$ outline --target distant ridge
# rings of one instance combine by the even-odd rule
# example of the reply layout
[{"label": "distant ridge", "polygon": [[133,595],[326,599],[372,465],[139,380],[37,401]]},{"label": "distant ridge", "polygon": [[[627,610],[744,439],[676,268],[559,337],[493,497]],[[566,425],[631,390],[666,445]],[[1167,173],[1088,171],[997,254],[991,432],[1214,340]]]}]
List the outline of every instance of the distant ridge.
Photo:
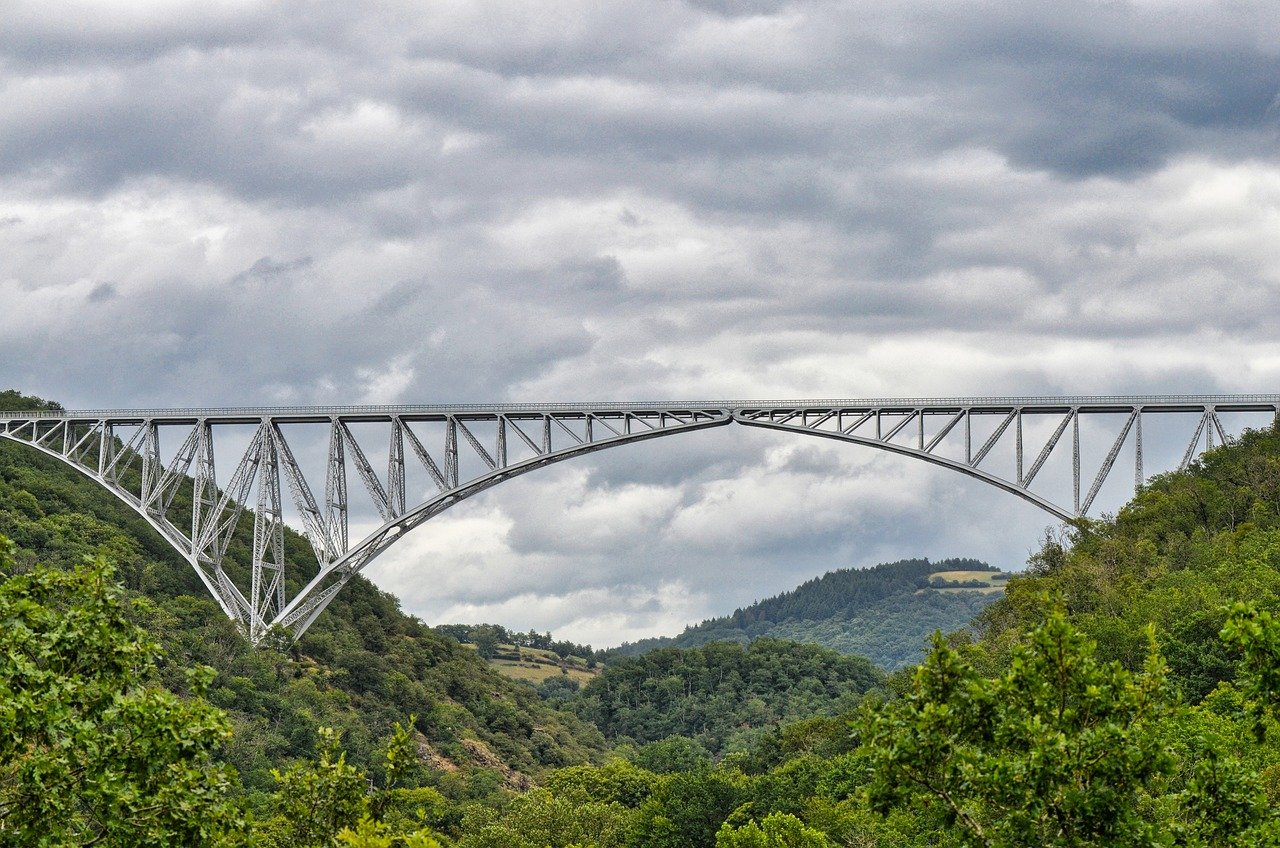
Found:
[{"label": "distant ridge", "polygon": [[[921,661],[926,641],[935,630],[950,632],[966,626],[977,613],[1000,594],[999,569],[976,559],[954,558],[933,562],[925,558],[897,561],[863,569],[850,568],[832,571],[802,584],[795,589],[760,601],[723,617],[706,620],[673,637],[660,637],[624,644],[605,653],[609,656],[634,656],[660,647],[698,647],[714,641],[729,641],[745,644],[764,636],[820,645],[845,653],[862,655],[889,672]],[[954,588],[940,590],[941,581],[931,575],[953,572],[990,572],[986,589]],[[974,580],[959,584],[970,587]]]}]

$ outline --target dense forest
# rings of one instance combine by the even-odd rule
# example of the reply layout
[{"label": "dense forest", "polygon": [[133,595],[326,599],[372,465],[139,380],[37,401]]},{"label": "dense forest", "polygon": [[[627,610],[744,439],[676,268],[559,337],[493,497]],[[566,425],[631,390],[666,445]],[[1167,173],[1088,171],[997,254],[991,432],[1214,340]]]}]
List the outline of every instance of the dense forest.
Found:
[{"label": "dense forest", "polygon": [[102,501],[92,487],[15,445],[0,449],[0,533],[15,540],[0,542],[0,757],[0,844],[457,846],[461,848],[868,846],[1259,846],[1280,843],[1280,624],[1273,616],[1280,594],[1280,430],[1267,430],[1210,452],[1185,472],[1155,478],[1113,519],[1079,522],[1045,544],[971,628],[936,638],[920,666],[881,679],[864,661],[771,640],[662,651],[609,664],[594,683],[551,702],[488,671],[473,651],[398,612],[392,599],[356,581],[301,643],[254,651],[189,585],[183,569],[124,510]]},{"label": "dense forest", "polygon": [[756,739],[785,720],[798,720],[854,708],[863,694],[881,681],[881,674],[864,658],[844,656],[821,647],[765,638],[744,647],[734,642],[718,642],[691,649],[660,648],[637,657],[614,660],[571,701],[572,710],[598,727],[610,739],[650,743],[674,736],[690,738],[716,756],[728,750],[745,750]]},{"label": "dense forest", "polygon": [[673,647],[690,648],[724,640],[745,644],[757,638],[768,637],[815,644],[843,653],[865,657],[889,672],[921,661],[929,635],[938,630],[948,633],[966,626],[996,596],[974,592],[945,593],[930,588],[929,575],[941,571],[999,571],[977,560],[955,558],[932,562],[927,559],[904,560],[863,569],[842,569],[829,572],[789,591],[734,611],[729,615],[691,626],[678,636],[642,640],[599,653],[603,659],[638,655],[656,648]]}]

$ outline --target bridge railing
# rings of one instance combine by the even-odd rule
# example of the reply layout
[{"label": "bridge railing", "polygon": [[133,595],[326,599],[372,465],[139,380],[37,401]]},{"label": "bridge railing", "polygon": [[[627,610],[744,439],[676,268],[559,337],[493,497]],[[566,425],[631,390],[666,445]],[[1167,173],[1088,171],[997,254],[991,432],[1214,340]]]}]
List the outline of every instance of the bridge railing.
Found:
[{"label": "bridge railing", "polygon": [[296,416],[313,416],[522,413],[655,411],[820,408],[965,408],[1142,406],[1147,407],[1195,407],[1237,405],[1259,409],[1280,408],[1280,394],[1230,394],[1226,395],[1136,395],[913,397],[844,399],[752,399],[724,400],[546,403],[383,405],[153,408],[16,411],[0,411],[0,420],[23,419],[106,418],[173,418],[192,419],[216,417],[266,418]]}]

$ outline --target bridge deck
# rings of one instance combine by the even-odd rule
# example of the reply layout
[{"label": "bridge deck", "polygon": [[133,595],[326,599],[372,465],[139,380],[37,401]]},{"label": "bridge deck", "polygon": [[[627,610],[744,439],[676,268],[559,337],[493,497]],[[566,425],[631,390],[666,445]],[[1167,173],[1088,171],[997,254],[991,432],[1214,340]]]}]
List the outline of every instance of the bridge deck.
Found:
[{"label": "bridge deck", "polygon": [[83,421],[109,419],[118,422],[190,424],[202,420],[212,423],[257,423],[267,418],[283,423],[321,423],[338,416],[350,421],[389,421],[393,416],[410,420],[439,420],[446,417],[488,417],[499,414],[512,418],[537,417],[547,414],[720,411],[809,409],[814,411],[837,409],[852,412],[875,410],[925,410],[939,413],[966,410],[982,413],[1007,413],[1016,409],[1037,413],[1094,412],[1128,412],[1139,407],[1145,412],[1191,412],[1212,408],[1219,412],[1280,412],[1280,394],[1211,395],[1054,396],[830,399],[600,402],[536,404],[532,403],[257,407],[127,409],[91,409],[56,411],[0,411],[0,420],[54,419]]}]

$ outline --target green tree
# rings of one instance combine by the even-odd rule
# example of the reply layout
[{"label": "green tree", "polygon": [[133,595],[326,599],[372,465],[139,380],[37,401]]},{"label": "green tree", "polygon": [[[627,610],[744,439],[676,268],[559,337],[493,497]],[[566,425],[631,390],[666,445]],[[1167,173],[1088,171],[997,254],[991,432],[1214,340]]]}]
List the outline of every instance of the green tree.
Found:
[{"label": "green tree", "polygon": [[321,727],[319,731],[321,746],[319,759],[314,762],[296,763],[285,771],[271,770],[279,786],[276,796],[276,817],[273,823],[277,840],[281,845],[314,846],[328,843],[341,829],[355,826],[368,811],[367,780],[364,772],[348,764],[340,745],[340,734],[332,728]]},{"label": "green tree", "polygon": [[640,806],[630,844],[642,848],[703,848],[713,844],[720,827],[747,798],[740,779],[711,770],[674,774],[665,779],[654,794]]},{"label": "green tree", "polygon": [[1258,609],[1254,604],[1237,603],[1231,609],[1221,634],[1224,641],[1238,649],[1241,655],[1238,685],[1250,702],[1257,719],[1255,730],[1260,740],[1265,734],[1266,720],[1280,705],[1280,626],[1270,612]]},{"label": "green tree", "polygon": [[807,826],[799,819],[792,815],[784,813],[774,813],[767,816],[758,825],[754,820],[740,827],[733,827],[726,822],[716,835],[716,848],[830,848],[831,843],[823,833]]},{"label": "green tree", "polygon": [[469,632],[470,639],[476,646],[477,653],[484,659],[493,659],[498,653],[501,642],[501,634],[496,626],[488,625],[480,625]]},{"label": "green tree", "polygon": [[654,773],[621,759],[614,759],[600,767],[590,766],[573,766],[550,772],[545,782],[548,789],[558,797],[578,803],[595,802],[614,802],[633,808],[638,806],[652,795],[660,780]]},{"label": "green tree", "polygon": [[417,779],[423,769],[411,730],[416,720],[416,715],[410,715],[407,727],[399,721],[395,723],[391,737],[386,741],[383,766],[384,781],[379,791],[374,794],[371,805],[374,819],[382,822],[386,812],[395,799],[396,790],[417,784]]},{"label": "green tree", "polygon": [[[13,845],[111,844],[116,845],[210,845],[235,834],[241,820],[230,800],[231,774],[212,760],[215,749],[231,737],[226,715],[199,697],[213,672],[201,666],[190,674],[193,696],[181,698],[156,684],[161,650],[129,617],[130,612],[108,562],[100,558],[65,573],[40,566],[0,583],[0,841]],[[0,536],[0,574],[9,569],[11,544]]]},{"label": "green tree", "polygon": [[423,830],[406,833],[395,833],[388,825],[376,821],[366,816],[361,819],[354,828],[344,828],[336,835],[335,840],[338,845],[350,848],[415,848],[440,848],[440,843],[429,831]]},{"label": "green tree", "polygon": [[1180,844],[1197,848],[1241,848],[1245,846],[1274,846],[1280,843],[1280,830],[1275,819],[1270,813],[1256,773],[1252,773],[1234,758],[1222,757],[1210,749],[1191,765],[1191,775],[1183,792],[1175,799],[1181,806],[1181,816],[1174,828]]},{"label": "green tree", "polygon": [[642,768],[658,774],[666,774],[695,771],[711,767],[710,753],[697,741],[683,736],[673,736],[666,739],[650,743],[640,748],[635,755],[635,763]]},{"label": "green tree", "polygon": [[1051,609],[1046,619],[1013,654],[1009,669],[1001,678],[984,679],[938,636],[925,663],[917,670],[911,693],[871,716],[864,730],[874,771],[868,790],[869,801],[881,811],[921,804],[927,809],[940,807],[958,844],[969,846],[1149,846],[1159,832],[1142,807],[1144,796],[1157,780],[1173,772],[1175,764],[1162,738],[1162,721],[1175,706],[1159,658],[1152,652],[1141,674],[1095,659],[1095,646],[1068,622],[1062,609]]},{"label": "green tree", "polygon": [[545,790],[536,789],[514,798],[496,822],[476,828],[459,841],[459,848],[569,848],[573,846],[593,846],[597,848],[623,848],[633,812],[619,804],[594,802],[581,803],[555,797]]}]

